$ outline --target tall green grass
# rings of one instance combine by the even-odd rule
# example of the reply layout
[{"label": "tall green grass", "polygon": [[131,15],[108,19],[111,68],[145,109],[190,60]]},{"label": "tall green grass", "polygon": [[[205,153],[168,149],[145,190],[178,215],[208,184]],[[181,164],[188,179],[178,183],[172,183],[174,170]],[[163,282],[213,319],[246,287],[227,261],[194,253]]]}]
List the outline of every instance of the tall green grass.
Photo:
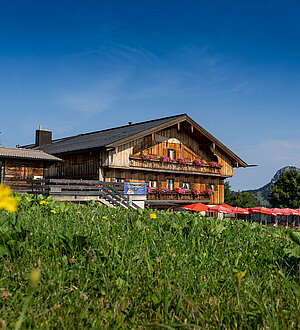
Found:
[{"label": "tall green grass", "polygon": [[[14,328],[20,315],[24,301],[28,294],[28,277],[33,267],[41,270],[41,278],[23,322],[23,328],[77,328],[122,327],[139,328],[148,326],[171,328],[177,327],[192,328],[253,328],[294,329],[299,328],[299,259],[288,252],[296,246],[289,236],[289,230],[284,228],[270,228],[240,221],[203,218],[197,214],[175,213],[156,211],[157,219],[150,219],[151,211],[145,210],[138,211],[100,207],[95,203],[79,205],[49,201],[49,204],[39,205],[40,199],[24,195],[16,215],[0,212],[0,294],[0,325],[5,323],[8,328]],[[246,270],[246,275],[239,281],[236,276]],[[55,209],[56,214],[50,212]]]}]

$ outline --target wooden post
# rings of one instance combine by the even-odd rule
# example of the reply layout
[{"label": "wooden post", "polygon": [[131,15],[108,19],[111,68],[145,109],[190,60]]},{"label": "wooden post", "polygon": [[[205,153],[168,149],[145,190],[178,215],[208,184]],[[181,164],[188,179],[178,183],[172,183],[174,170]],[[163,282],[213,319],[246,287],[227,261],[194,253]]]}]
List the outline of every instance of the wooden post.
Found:
[{"label": "wooden post", "polygon": [[292,225],[294,228],[295,224],[295,215],[292,215]]},{"label": "wooden post", "polygon": [[104,169],[101,167],[99,167],[99,181],[105,181]]}]

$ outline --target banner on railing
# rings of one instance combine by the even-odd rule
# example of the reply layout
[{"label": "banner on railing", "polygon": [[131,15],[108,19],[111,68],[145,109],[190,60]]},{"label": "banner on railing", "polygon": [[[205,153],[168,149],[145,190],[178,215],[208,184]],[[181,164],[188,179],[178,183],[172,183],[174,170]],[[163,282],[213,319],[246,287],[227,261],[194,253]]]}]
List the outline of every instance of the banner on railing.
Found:
[{"label": "banner on railing", "polygon": [[133,183],[125,182],[124,185],[124,194],[129,195],[146,195],[146,183]]}]

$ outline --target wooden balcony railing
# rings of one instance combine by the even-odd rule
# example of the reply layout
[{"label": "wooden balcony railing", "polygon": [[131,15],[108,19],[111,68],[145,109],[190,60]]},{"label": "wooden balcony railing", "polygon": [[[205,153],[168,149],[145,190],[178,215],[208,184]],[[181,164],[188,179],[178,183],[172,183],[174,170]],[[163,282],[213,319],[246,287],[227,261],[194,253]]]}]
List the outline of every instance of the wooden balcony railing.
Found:
[{"label": "wooden balcony railing", "polygon": [[147,194],[147,199],[150,200],[184,200],[182,201],[189,200],[206,201],[210,199],[210,195],[208,193],[199,195],[195,195],[191,192],[187,192],[184,194],[179,194],[178,192],[174,191],[170,191],[165,193],[160,194],[156,192],[152,192]]},{"label": "wooden balcony railing", "polygon": [[203,166],[194,165],[191,161],[187,164],[183,165],[184,164],[180,164],[176,161],[174,161],[167,163],[163,163],[157,158],[153,158],[149,160],[141,159],[140,157],[136,156],[130,156],[130,167],[134,167],[155,169],[177,171],[193,172],[200,173],[204,173],[221,174],[221,167],[213,167],[209,165],[201,165]]}]

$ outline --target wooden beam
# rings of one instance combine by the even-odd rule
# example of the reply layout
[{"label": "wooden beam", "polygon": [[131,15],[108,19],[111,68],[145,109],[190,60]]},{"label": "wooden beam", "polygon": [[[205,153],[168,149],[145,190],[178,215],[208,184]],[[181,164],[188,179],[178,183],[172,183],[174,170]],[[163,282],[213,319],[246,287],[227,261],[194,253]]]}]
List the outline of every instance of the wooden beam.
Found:
[{"label": "wooden beam", "polygon": [[178,122],[177,126],[178,132],[180,129],[180,122]]},{"label": "wooden beam", "polygon": [[191,125],[191,131],[193,134],[194,129],[193,125]]}]

